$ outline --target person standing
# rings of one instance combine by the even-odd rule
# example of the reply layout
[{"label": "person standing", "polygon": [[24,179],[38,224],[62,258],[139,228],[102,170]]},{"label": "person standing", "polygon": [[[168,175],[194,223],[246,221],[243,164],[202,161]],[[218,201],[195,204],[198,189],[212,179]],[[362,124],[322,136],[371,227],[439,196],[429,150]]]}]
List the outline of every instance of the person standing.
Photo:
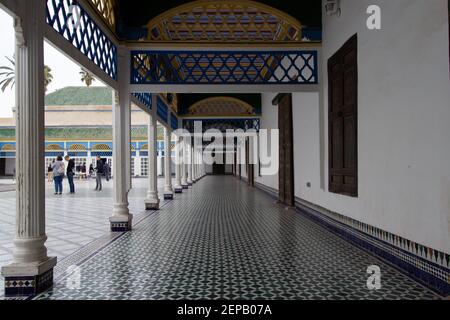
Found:
[{"label": "person standing", "polygon": [[103,168],[104,168],[104,172],[105,178],[107,182],[110,180],[110,176],[111,170],[109,164],[106,162],[105,161]]},{"label": "person standing", "polygon": [[69,155],[65,155],[65,160],[68,162],[66,174],[67,176],[70,190],[70,194],[75,194],[74,177],[75,172],[74,174],[75,163],[73,159],[71,159]]},{"label": "person standing", "polygon": [[91,162],[89,169],[89,177],[92,178],[94,173],[94,168],[92,163]]},{"label": "person standing", "polygon": [[47,169],[48,175],[48,182],[52,182],[53,180],[53,170],[52,166],[55,161],[53,160],[51,164],[50,163]]},{"label": "person standing", "polygon": [[101,191],[102,189],[102,178],[101,178],[104,173],[104,164],[102,159],[98,156],[97,157],[96,177],[96,186],[95,191]]},{"label": "person standing", "polygon": [[61,195],[63,189],[62,182],[65,172],[65,165],[61,156],[58,156],[56,160],[52,165],[54,183],[55,187],[55,195]]}]

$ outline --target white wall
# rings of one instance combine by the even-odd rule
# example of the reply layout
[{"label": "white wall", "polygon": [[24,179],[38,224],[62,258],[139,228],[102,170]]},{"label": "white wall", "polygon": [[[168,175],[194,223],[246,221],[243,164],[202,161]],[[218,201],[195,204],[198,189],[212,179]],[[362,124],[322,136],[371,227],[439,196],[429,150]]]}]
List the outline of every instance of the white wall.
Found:
[{"label": "white wall", "polygon": [[[295,195],[331,210],[442,251],[450,252],[450,97],[448,37],[448,17],[447,0],[420,1],[414,0],[341,0],[341,17],[329,17],[324,14],[322,51],[325,67],[328,58],[342,46],[353,34],[358,33],[359,96],[358,101],[358,163],[359,197],[355,198],[328,193],[328,178],[327,82],[326,69],[322,82],[324,88],[323,131],[325,139],[324,167],[325,189],[320,188],[320,174],[319,103],[314,94],[300,93],[294,95]],[[378,4],[382,11],[382,31],[371,31],[366,28],[366,9],[371,4]],[[306,188],[306,182],[312,182],[312,188]]]},{"label": "white wall", "polygon": [[[262,112],[260,126],[261,129],[278,129],[278,106],[272,105],[272,101],[275,97],[277,93],[262,93],[261,97],[262,103]],[[278,174],[267,176],[258,176],[258,165],[255,165],[255,172],[254,176],[255,178],[255,182],[260,183],[274,189],[278,189]],[[280,154],[278,149],[274,151],[277,157]],[[245,168],[243,168],[241,172],[245,172]],[[271,153],[270,144],[268,148]],[[245,152],[245,149],[242,150]],[[270,137],[268,140],[270,141]]]}]

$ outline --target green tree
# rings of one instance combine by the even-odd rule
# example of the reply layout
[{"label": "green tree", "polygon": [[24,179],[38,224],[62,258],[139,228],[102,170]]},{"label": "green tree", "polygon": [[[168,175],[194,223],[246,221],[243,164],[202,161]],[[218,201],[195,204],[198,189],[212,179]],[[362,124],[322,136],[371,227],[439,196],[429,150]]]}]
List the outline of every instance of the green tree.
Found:
[{"label": "green tree", "polygon": [[94,76],[88,71],[87,70],[82,68],[80,72],[81,77],[81,81],[85,83],[87,87],[91,86],[92,84],[95,80]]},{"label": "green tree", "polygon": [[[15,62],[14,58],[5,57],[11,65],[0,66],[0,89],[4,92],[9,86],[12,90],[15,85]],[[44,64],[44,83],[45,93],[47,90],[47,86],[51,83],[53,79],[52,72],[51,68]]]},{"label": "green tree", "polygon": [[52,72],[51,68],[46,65],[44,65],[44,84],[45,92],[47,92],[47,88],[50,83],[51,83],[53,79]]},{"label": "green tree", "polygon": [[9,87],[13,88],[15,83],[15,63],[14,59],[9,58],[5,57],[8,61],[11,64],[9,65],[0,66],[0,77],[1,79],[0,84],[2,92],[3,92]]}]

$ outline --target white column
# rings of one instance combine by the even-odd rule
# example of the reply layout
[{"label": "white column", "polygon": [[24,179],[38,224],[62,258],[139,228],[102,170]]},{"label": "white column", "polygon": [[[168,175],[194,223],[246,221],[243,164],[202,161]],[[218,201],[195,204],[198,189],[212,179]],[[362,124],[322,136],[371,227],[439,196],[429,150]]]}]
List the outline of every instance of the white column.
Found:
[{"label": "white column", "polygon": [[195,156],[195,150],[193,144],[191,147],[191,165],[192,171],[191,178],[193,183],[196,183],[196,177]]},{"label": "white column", "polygon": [[[146,199],[145,200],[145,204],[146,210],[159,210],[159,201],[157,185],[157,131],[156,110],[155,106],[152,111],[152,116],[149,117],[148,134],[148,177],[149,185]],[[152,105],[156,106],[157,95],[153,93],[152,97],[153,101]]]},{"label": "white column", "polygon": [[[53,285],[53,268],[56,264],[56,258],[47,256],[45,225],[45,196],[44,111],[44,69],[43,34],[45,11],[45,1],[21,1],[17,4],[26,7],[21,18],[15,18],[16,46],[15,52],[16,68],[16,146],[17,150],[16,163],[16,230],[13,251],[13,263],[2,267],[2,274],[5,278],[5,292],[6,296],[23,295],[32,295],[47,289]],[[34,281],[28,287],[21,280],[28,280]]]},{"label": "white column", "polygon": [[114,203],[112,216],[110,217],[111,231],[126,231],[131,230],[132,222],[132,216],[129,211],[128,204],[128,193],[131,187],[131,171],[130,167],[131,157],[130,132],[130,110],[131,106],[129,90],[130,56],[129,50],[124,46],[120,46],[118,52],[118,63],[119,87],[118,92],[113,92],[113,154],[113,201]]},{"label": "white column", "polygon": [[193,182],[192,177],[192,144],[191,137],[190,135],[186,137],[185,136],[186,142],[186,156],[187,162],[186,160],[187,170],[187,181],[188,185],[192,185]]},{"label": "white column", "polygon": [[176,136],[175,157],[175,184],[174,189],[175,193],[182,193],[182,184],[181,180],[182,170],[181,159],[180,154],[182,149],[181,146],[181,141],[179,136]]},{"label": "white column", "polygon": [[198,159],[198,153],[196,149],[194,151],[194,178],[197,182],[199,180],[199,176]]},{"label": "white column", "polygon": [[187,189],[188,187],[187,178],[187,174],[186,155],[186,150],[187,148],[185,138],[183,137],[181,141],[181,149],[180,154],[182,158],[181,165],[181,184],[183,189]]},{"label": "white column", "polygon": [[[171,131],[166,127],[164,127],[164,152],[165,156],[164,161],[165,159],[164,172],[165,179],[164,194],[164,199],[169,200],[173,199],[172,179],[171,168]],[[168,123],[170,123],[170,115],[168,119]]]}]

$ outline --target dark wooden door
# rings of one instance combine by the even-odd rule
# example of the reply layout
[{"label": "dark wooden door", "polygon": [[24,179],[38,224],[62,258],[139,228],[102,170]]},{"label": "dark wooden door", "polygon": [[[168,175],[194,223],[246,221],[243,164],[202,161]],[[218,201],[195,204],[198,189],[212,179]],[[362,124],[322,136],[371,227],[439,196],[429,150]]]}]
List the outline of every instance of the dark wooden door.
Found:
[{"label": "dark wooden door", "polygon": [[5,176],[6,172],[6,159],[4,158],[0,158],[0,176]]},{"label": "dark wooden door", "polygon": [[278,110],[279,132],[279,166],[279,201],[293,207],[295,202],[294,187],[293,139],[292,105],[292,94],[283,94],[278,96]]},{"label": "dark wooden door", "polygon": [[226,165],[222,164],[213,163],[213,175],[225,175],[225,166]]},{"label": "dark wooden door", "polygon": [[357,75],[357,36],[355,35],[334,55],[328,60],[329,91],[329,191],[335,193],[357,197],[358,192],[357,175],[357,100],[358,102],[357,89],[358,84]]},{"label": "dark wooden door", "polygon": [[236,176],[237,176],[237,152],[235,147],[234,152],[234,156],[233,171],[233,175]]}]

